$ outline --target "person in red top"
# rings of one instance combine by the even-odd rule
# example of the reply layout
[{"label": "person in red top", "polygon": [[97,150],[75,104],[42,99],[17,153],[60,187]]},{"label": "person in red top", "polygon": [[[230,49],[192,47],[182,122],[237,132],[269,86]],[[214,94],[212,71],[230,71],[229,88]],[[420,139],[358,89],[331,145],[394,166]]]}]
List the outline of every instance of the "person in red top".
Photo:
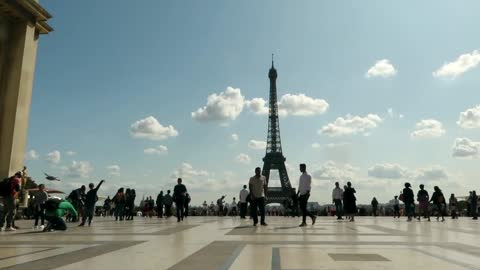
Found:
[{"label": "person in red top", "polygon": [[14,224],[13,224],[16,211],[16,200],[18,196],[19,192],[21,188],[21,181],[22,173],[18,171],[14,176],[10,177],[9,181],[10,187],[9,195],[3,198],[4,210],[4,214],[0,221],[0,230],[2,229],[6,218],[6,226],[5,231],[15,231]]}]

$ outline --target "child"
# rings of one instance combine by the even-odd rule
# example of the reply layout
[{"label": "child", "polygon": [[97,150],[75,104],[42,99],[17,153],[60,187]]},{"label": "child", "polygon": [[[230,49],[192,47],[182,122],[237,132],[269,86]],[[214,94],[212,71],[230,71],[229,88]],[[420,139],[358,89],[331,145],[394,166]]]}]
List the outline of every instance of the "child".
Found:
[{"label": "child", "polygon": [[[45,190],[45,185],[43,184],[38,185],[38,190],[35,195],[34,202],[34,214],[35,220],[34,227],[35,231],[37,229],[43,230],[44,228],[45,214],[45,202],[46,202],[48,198],[48,194]],[[39,227],[38,224],[40,218],[41,220],[41,224]]]}]

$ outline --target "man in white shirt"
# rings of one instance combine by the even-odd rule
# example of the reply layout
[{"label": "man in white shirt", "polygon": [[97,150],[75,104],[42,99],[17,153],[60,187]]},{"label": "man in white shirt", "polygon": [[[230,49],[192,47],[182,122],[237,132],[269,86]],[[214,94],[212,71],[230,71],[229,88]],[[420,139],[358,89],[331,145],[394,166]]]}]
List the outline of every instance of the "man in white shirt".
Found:
[{"label": "man in white shirt", "polygon": [[257,207],[259,211],[261,218],[261,226],[268,226],[265,222],[265,202],[266,200],[265,195],[267,192],[267,185],[265,176],[261,175],[261,170],[258,166],[255,170],[255,175],[249,179],[249,184],[250,194],[252,202],[252,214],[255,227],[258,223]]},{"label": "man in white shirt", "polygon": [[247,198],[249,194],[248,190],[246,185],[244,185],[242,190],[241,190],[239,195],[240,209],[240,215],[241,219],[245,219],[246,218],[247,204]]},{"label": "man in white shirt", "polygon": [[343,207],[342,203],[343,197],[343,189],[339,187],[339,183],[337,181],[335,184],[335,187],[332,192],[332,199],[336,209],[337,220],[342,220],[343,212]]},{"label": "man in white shirt", "polygon": [[299,181],[298,193],[300,208],[302,212],[302,224],[300,224],[300,227],[303,227],[307,225],[306,222],[306,217],[307,215],[311,217],[312,221],[312,225],[314,225],[316,220],[316,218],[313,214],[309,212],[307,208],[308,200],[310,195],[311,187],[311,177],[306,171],[306,165],[304,164],[300,164],[300,170],[302,174],[301,175]]}]

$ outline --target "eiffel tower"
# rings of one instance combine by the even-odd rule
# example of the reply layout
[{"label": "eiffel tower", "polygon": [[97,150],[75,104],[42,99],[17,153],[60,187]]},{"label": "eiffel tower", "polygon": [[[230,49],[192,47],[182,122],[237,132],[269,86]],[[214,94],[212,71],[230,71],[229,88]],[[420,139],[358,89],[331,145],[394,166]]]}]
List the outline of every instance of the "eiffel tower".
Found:
[{"label": "eiffel tower", "polygon": [[282,150],[279,123],[278,109],[277,92],[276,86],[277,72],[274,67],[273,54],[272,55],[272,66],[269,72],[268,76],[270,80],[269,114],[268,123],[268,129],[266,155],[263,159],[264,163],[262,173],[266,177],[268,186],[270,173],[271,170],[278,170],[280,178],[281,187],[268,187],[266,196],[267,194],[268,203],[277,203],[284,204],[286,200],[290,198],[295,193],[295,189],[293,189],[290,182],[285,164],[286,159],[283,154]]}]

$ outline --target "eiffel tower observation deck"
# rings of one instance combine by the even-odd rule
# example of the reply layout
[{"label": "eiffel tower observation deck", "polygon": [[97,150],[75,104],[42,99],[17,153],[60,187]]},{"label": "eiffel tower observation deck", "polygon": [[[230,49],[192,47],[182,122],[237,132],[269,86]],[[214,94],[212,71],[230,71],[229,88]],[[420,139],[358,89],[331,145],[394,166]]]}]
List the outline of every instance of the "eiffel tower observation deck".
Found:
[{"label": "eiffel tower observation deck", "polygon": [[282,149],[279,123],[278,106],[277,91],[276,86],[277,72],[274,66],[273,55],[272,56],[272,67],[270,68],[268,76],[270,81],[268,128],[266,154],[263,159],[264,163],[262,173],[266,177],[268,185],[269,183],[271,170],[278,170],[281,187],[269,187],[267,193],[268,203],[279,203],[283,204],[295,193],[295,189],[291,185],[285,164],[286,159],[283,154]]}]

